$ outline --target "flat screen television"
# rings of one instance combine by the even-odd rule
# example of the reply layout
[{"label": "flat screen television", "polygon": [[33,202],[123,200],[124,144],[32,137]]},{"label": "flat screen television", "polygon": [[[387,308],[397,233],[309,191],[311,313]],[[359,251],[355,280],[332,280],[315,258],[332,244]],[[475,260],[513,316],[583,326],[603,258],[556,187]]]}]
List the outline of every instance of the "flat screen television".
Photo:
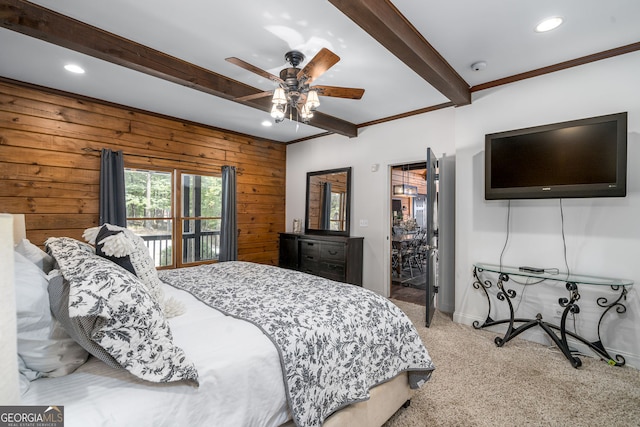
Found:
[{"label": "flat screen television", "polygon": [[626,197],[627,141],[627,112],[534,127],[485,135],[485,200],[510,199],[575,198],[600,197]]}]

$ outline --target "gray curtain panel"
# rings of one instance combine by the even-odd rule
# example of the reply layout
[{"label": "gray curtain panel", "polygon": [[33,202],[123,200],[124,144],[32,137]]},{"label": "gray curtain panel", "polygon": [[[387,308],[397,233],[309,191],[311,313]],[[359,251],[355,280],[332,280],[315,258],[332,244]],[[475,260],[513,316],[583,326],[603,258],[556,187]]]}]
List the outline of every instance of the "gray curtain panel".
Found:
[{"label": "gray curtain panel", "polygon": [[237,260],[238,253],[237,234],[236,186],[236,168],[232,166],[222,166],[222,213],[220,237],[220,248],[219,261],[233,261]]},{"label": "gray curtain panel", "polygon": [[108,223],[124,227],[126,227],[126,205],[123,151],[114,152],[110,149],[102,149],[101,154],[100,182],[99,189],[99,224]]},{"label": "gray curtain panel", "polygon": [[331,200],[331,194],[332,186],[330,182],[326,182],[322,184],[322,195],[321,193],[322,207],[320,221],[320,228],[324,230],[330,230]]}]

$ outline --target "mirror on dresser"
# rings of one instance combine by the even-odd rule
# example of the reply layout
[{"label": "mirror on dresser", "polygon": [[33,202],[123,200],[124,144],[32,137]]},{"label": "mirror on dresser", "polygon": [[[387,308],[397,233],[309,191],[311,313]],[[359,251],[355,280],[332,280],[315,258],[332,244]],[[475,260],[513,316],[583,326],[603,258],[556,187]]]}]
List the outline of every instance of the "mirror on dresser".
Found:
[{"label": "mirror on dresser", "polygon": [[305,232],[311,234],[333,235],[340,236],[349,236],[350,222],[351,178],[351,166],[346,168],[309,172],[307,174],[305,222]]}]

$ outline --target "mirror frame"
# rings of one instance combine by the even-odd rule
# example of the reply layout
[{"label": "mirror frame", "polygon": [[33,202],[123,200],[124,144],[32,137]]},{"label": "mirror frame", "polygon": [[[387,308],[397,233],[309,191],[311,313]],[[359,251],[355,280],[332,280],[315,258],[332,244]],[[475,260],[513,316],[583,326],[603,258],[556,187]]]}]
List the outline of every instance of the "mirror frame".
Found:
[{"label": "mirror frame", "polygon": [[[305,215],[305,233],[308,234],[331,235],[348,237],[350,234],[350,223],[351,201],[351,167],[344,167],[346,168],[341,168],[319,171],[307,172],[306,192]],[[338,173],[342,172],[346,172],[347,176],[346,185],[346,195],[345,218],[345,230],[343,231],[316,229],[309,228],[309,222],[310,182],[312,177],[320,175]]]}]

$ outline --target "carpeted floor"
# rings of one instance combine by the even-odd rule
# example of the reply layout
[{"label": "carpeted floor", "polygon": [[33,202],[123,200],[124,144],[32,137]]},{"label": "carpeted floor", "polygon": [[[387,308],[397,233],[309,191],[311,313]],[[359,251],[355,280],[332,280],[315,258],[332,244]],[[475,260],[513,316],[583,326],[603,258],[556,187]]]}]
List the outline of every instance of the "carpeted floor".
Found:
[{"label": "carpeted floor", "polygon": [[454,323],[446,314],[436,312],[431,328],[424,327],[424,307],[403,301],[393,300],[414,322],[436,366],[432,379],[418,391],[407,409],[401,409],[386,423],[384,427],[465,426],[573,426],[640,426],[640,371],[629,367],[613,367],[596,358],[582,357],[583,366],[575,370],[558,349],[516,338],[501,348],[496,347],[493,340],[497,334]]}]

